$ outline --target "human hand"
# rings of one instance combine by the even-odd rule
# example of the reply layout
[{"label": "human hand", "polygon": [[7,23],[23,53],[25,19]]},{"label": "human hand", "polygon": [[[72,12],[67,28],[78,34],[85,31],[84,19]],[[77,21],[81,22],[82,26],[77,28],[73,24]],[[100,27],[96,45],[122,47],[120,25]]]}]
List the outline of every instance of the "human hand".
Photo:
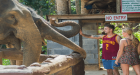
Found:
[{"label": "human hand", "polygon": [[81,28],[79,32],[80,34],[81,36],[83,34]]},{"label": "human hand", "polygon": [[118,61],[116,59],[115,64],[118,65]]}]

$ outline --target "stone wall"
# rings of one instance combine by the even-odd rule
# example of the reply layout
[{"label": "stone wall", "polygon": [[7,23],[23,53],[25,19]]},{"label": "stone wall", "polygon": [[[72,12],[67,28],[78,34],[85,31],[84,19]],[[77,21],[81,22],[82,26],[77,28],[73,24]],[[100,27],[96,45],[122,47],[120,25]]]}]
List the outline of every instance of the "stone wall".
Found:
[{"label": "stone wall", "polygon": [[[85,64],[98,64],[98,41],[95,39],[93,39],[82,37],[83,46],[82,46],[85,51],[86,51],[87,55],[87,57],[85,61]],[[97,33],[97,26],[95,22],[95,24],[91,23],[84,23],[82,26],[82,30],[84,34],[95,35],[97,35],[98,31]]]},{"label": "stone wall", "polygon": [[[93,39],[82,37],[82,44],[83,42],[82,47],[86,52],[87,54],[87,58],[85,59],[86,69],[90,70],[89,69],[89,67],[91,71],[91,69],[94,70],[98,70],[99,68],[99,62],[100,64],[99,59],[99,53],[98,55],[99,51],[98,52],[99,46],[98,48],[99,44],[98,46],[98,40],[97,39]],[[98,25],[97,27],[96,23],[82,23],[82,31],[84,34],[91,35],[98,35]]]},{"label": "stone wall", "polygon": [[[48,55],[60,54],[61,55],[68,55],[72,53],[74,51],[64,46],[50,40],[47,40],[47,51]],[[78,34],[75,36],[68,39],[70,40],[76,44],[79,45],[79,34]],[[71,27],[70,26],[67,26],[63,27],[57,27],[58,29],[65,30],[66,31],[71,29]],[[69,20],[70,21],[74,21],[78,23],[80,22],[77,20]],[[59,20],[59,22],[68,21],[68,20]]]}]

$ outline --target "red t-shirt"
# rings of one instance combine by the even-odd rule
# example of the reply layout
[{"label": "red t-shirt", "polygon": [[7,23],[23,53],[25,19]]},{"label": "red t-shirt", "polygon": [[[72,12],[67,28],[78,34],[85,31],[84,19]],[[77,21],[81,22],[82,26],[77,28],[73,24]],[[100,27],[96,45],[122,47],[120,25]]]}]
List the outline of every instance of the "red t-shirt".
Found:
[{"label": "red t-shirt", "polygon": [[110,60],[114,60],[116,59],[112,59],[117,56],[117,53],[119,49],[119,45],[117,41],[117,36],[119,35],[115,34],[111,37],[107,37],[107,35],[104,35],[102,39],[103,39],[103,47],[102,45],[103,49],[102,54],[102,59]]}]

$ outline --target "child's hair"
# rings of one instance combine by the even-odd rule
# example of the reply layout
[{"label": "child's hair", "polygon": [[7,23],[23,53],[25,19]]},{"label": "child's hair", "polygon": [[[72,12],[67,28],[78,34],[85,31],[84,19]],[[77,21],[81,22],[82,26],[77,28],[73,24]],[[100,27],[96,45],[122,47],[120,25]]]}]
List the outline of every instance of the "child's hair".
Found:
[{"label": "child's hair", "polygon": [[133,30],[132,29],[127,27],[128,28],[124,28],[123,31],[124,32],[128,33],[129,36],[130,34],[132,41],[132,45],[135,47],[139,42],[140,41],[136,38],[135,37],[133,34]]}]

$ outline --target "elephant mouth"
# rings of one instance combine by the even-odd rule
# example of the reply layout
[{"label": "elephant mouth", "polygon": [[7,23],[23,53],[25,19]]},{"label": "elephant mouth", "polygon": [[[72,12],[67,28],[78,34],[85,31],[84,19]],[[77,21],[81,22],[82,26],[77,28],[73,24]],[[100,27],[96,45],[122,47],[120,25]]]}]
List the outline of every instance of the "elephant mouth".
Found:
[{"label": "elephant mouth", "polygon": [[0,40],[3,40],[7,37],[9,37],[7,36],[11,34],[9,33],[5,33],[7,34],[1,33],[0,36]]},{"label": "elephant mouth", "polygon": [[7,30],[9,31],[4,30],[3,32],[0,32],[0,40],[4,40],[6,38],[10,35],[11,35],[15,36],[17,33],[17,31],[16,30],[12,28],[12,29]]}]

